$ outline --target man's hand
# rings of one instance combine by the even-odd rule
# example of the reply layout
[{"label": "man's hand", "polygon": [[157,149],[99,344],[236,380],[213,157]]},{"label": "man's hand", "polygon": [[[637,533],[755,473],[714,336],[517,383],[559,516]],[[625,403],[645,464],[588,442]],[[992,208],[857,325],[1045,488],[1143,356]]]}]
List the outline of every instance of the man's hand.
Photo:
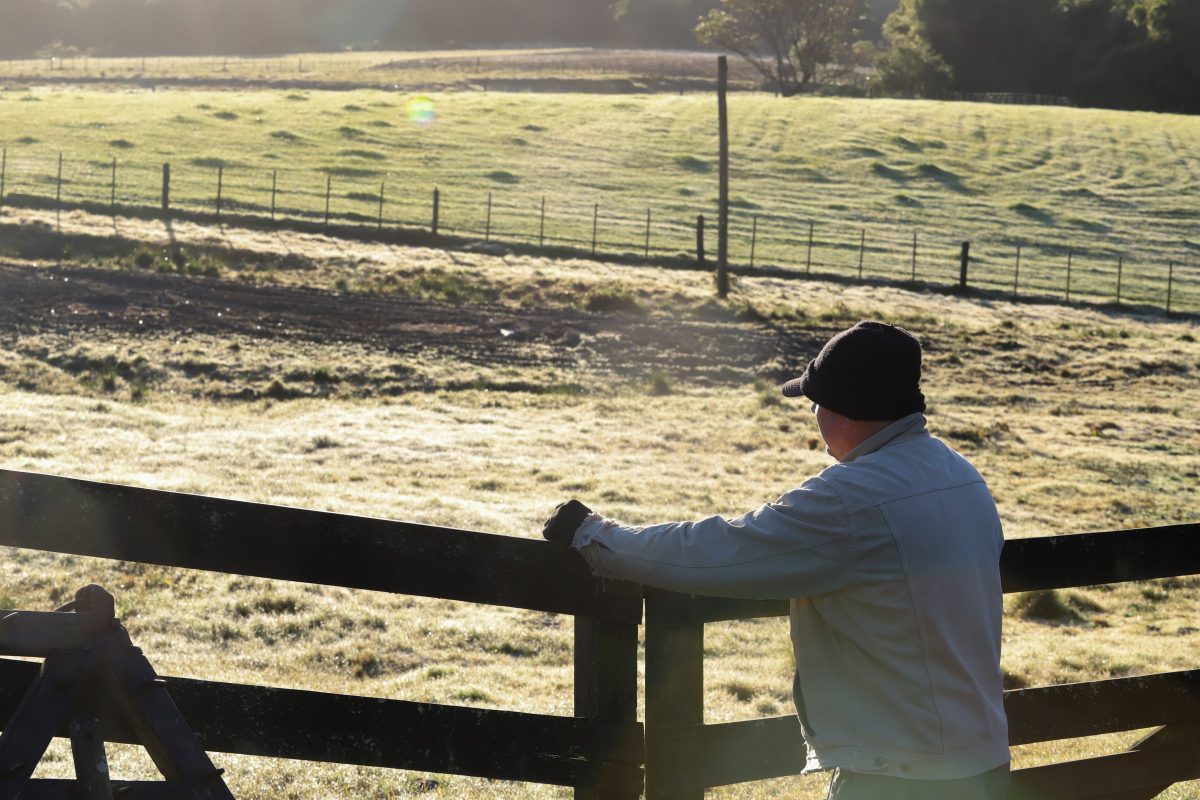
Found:
[{"label": "man's hand", "polygon": [[546,522],[543,529],[543,537],[549,541],[568,546],[572,544],[576,530],[587,516],[591,513],[590,509],[577,500],[573,499],[557,506],[554,512]]}]

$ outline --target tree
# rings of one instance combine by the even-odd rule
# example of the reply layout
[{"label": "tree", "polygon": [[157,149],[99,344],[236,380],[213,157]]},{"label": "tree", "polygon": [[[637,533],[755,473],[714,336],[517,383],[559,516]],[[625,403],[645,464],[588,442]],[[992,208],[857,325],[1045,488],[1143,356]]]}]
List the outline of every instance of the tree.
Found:
[{"label": "tree", "polygon": [[953,81],[953,71],[941,56],[930,46],[919,15],[916,0],[904,0],[900,7],[888,17],[883,27],[883,36],[888,49],[877,61],[877,76],[876,89],[883,94],[909,96],[930,96],[947,90]]},{"label": "tree", "polygon": [[811,84],[820,68],[846,56],[857,24],[863,17],[862,0],[722,0],[721,7],[713,10],[699,20],[695,32],[702,43],[726,49],[745,59],[785,96],[795,95]]}]

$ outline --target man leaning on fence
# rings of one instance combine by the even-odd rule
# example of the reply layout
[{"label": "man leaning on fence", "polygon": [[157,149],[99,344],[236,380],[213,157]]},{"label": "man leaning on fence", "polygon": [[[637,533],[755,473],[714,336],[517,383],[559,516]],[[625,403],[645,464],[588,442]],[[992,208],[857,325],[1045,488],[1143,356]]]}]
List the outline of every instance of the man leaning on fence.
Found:
[{"label": "man leaning on fence", "polygon": [[733,520],[715,516],[697,521],[632,527],[601,517],[576,500],[560,505],[545,525],[544,537],[577,549],[596,573],[682,593],[737,598],[790,600],[791,635],[795,656],[794,700],[807,748],[806,772],[831,770],[830,800],[994,800],[1007,791],[1009,757],[1000,665],[1002,597],[998,563],[1004,538],[993,498],[974,466],[926,430],[920,342],[902,328],[867,320],[832,337],[799,377],[782,386],[784,395],[808,397],[828,453],[838,461],[776,500]]}]

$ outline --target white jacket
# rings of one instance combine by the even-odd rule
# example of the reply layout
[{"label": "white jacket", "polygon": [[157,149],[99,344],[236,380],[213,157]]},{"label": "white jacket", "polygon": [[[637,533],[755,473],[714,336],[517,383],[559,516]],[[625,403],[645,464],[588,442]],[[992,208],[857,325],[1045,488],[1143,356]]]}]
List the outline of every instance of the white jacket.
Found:
[{"label": "white jacket", "polygon": [[995,504],[981,476],[968,461],[927,432],[923,414],[913,414],[893,423],[828,468],[772,503],[731,521],[718,516],[696,521],[631,528],[591,514],[579,528],[573,542],[598,574],[683,593],[749,599],[789,599],[796,674],[794,697],[808,749],[805,772],[836,768],[928,780],[957,779],[983,773],[1010,761],[1000,662],[1002,597],[998,563],[1004,538]]}]

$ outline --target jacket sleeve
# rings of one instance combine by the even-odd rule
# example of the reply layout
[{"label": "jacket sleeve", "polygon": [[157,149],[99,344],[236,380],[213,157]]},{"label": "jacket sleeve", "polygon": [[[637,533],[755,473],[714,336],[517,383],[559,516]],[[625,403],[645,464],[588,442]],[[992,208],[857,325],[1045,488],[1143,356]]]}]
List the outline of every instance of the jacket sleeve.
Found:
[{"label": "jacket sleeve", "polygon": [[716,516],[697,521],[638,527],[624,526],[593,514],[578,529],[573,545],[585,557],[596,574],[681,593],[745,599],[780,599],[823,594],[839,589],[851,582],[852,548],[851,523],[843,501],[829,482],[817,475],[773,502],[732,520]]}]

